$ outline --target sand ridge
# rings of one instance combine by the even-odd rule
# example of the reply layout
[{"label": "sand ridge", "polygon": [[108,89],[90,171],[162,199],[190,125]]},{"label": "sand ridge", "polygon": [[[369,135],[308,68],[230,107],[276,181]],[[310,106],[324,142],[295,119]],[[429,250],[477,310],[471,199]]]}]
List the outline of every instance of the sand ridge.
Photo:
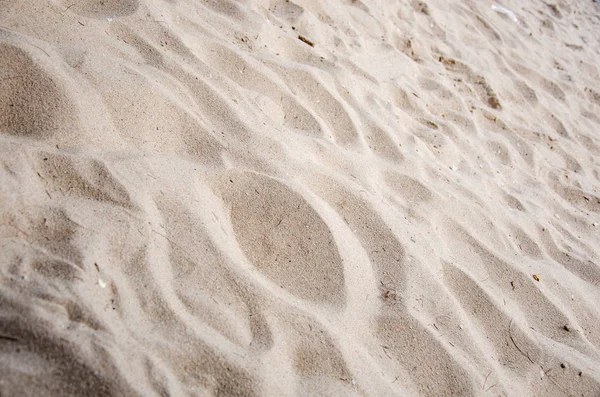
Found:
[{"label": "sand ridge", "polygon": [[0,1],[0,374],[0,395],[196,396],[201,395],[522,396],[574,395],[592,396],[600,394],[599,140],[600,78],[598,70],[600,5],[590,2],[501,2],[519,20],[493,10],[491,1],[359,1],[107,0],[51,1]]}]

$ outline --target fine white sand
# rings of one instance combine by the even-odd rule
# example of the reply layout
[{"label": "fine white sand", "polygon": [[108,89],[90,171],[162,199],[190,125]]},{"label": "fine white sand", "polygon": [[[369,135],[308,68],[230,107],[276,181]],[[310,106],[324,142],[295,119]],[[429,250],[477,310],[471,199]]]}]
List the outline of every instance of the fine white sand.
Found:
[{"label": "fine white sand", "polygon": [[600,5],[589,0],[502,1],[512,15],[487,0],[368,1],[266,0],[0,0],[0,396],[279,396],[283,395],[388,396],[600,396]]}]

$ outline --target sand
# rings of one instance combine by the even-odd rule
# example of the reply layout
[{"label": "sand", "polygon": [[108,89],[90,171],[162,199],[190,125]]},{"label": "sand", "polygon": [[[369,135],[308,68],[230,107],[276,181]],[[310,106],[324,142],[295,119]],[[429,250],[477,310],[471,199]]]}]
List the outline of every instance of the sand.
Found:
[{"label": "sand", "polygon": [[562,396],[600,396],[600,37],[600,5],[589,0],[524,1],[452,0],[403,1],[229,0],[1,0],[0,17],[0,396]]}]

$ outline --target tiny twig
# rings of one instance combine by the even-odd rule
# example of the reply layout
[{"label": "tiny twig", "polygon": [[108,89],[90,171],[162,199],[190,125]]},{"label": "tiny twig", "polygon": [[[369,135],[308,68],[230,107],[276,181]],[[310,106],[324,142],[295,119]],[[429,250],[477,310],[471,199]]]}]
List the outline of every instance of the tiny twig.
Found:
[{"label": "tiny twig", "polygon": [[5,335],[0,335],[0,340],[6,340],[10,341],[17,342],[20,340],[17,338]]},{"label": "tiny twig", "polygon": [[547,373],[541,365],[540,366],[540,367],[544,372],[545,373],[547,378],[557,387],[566,395],[570,397],[571,395],[569,394],[567,390],[566,390],[556,381],[549,375],[550,370],[547,371]]},{"label": "tiny twig", "polygon": [[30,236],[30,235],[22,230],[16,226],[12,224],[12,221],[9,221],[11,222],[6,224],[6,225],[11,227],[24,235],[28,237]]},{"label": "tiny twig", "polygon": [[184,259],[188,261],[191,265],[196,265],[196,263],[191,259],[193,256],[189,254],[189,252],[184,248],[175,242],[167,236],[153,229],[151,229],[151,231],[162,237],[179,249],[183,252],[184,255],[182,255]]},{"label": "tiny twig", "polygon": [[523,356],[527,357],[529,361],[533,364],[535,364],[535,362],[530,358],[529,354],[524,352],[517,344],[515,340],[512,335],[511,328],[513,320],[512,317],[509,324],[509,336],[512,342],[516,348]]},{"label": "tiny twig", "polygon": [[490,370],[486,377],[485,378],[484,383],[482,387],[482,390],[485,390],[485,387],[487,383],[487,381],[492,371]]},{"label": "tiny twig", "polygon": [[180,246],[165,235],[153,229],[152,228],[152,232],[153,232],[164,238],[168,241],[175,246],[180,249],[187,254],[187,252],[184,248]]},{"label": "tiny twig", "polygon": [[490,389],[498,385],[496,384],[498,383],[494,384],[489,387],[484,391],[486,392],[490,390]]},{"label": "tiny twig", "polygon": [[50,57],[49,53],[47,52],[42,48],[34,44],[28,43],[34,47],[35,47],[39,49],[43,52],[49,57]]},{"label": "tiny twig", "polygon": [[298,35],[298,39],[303,42],[312,47],[316,46],[315,45],[312,41],[301,35]]},{"label": "tiny twig", "polygon": [[[548,379],[567,396],[571,396],[562,386],[549,375],[550,369],[547,372],[541,364],[537,364],[542,370]],[[519,352],[523,355],[528,358],[528,359],[532,364],[536,364],[531,358],[528,354],[524,353],[522,349],[516,344],[516,342],[513,337],[511,331],[511,327],[513,320],[514,319],[511,319],[509,325],[509,335],[512,342]]]}]

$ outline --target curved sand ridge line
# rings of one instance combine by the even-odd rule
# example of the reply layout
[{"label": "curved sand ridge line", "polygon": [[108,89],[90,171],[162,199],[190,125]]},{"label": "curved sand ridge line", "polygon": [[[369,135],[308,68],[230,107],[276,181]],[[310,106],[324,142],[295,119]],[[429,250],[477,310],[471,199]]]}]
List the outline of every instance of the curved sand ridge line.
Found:
[{"label": "curved sand ridge line", "polygon": [[0,294],[0,395],[428,395],[597,395],[600,391],[599,269],[600,171],[598,166],[600,93],[598,63],[600,7],[594,3],[502,3],[519,20],[492,10],[492,2],[403,1],[399,2],[235,1],[54,1],[44,5],[27,0],[0,3]]}]

